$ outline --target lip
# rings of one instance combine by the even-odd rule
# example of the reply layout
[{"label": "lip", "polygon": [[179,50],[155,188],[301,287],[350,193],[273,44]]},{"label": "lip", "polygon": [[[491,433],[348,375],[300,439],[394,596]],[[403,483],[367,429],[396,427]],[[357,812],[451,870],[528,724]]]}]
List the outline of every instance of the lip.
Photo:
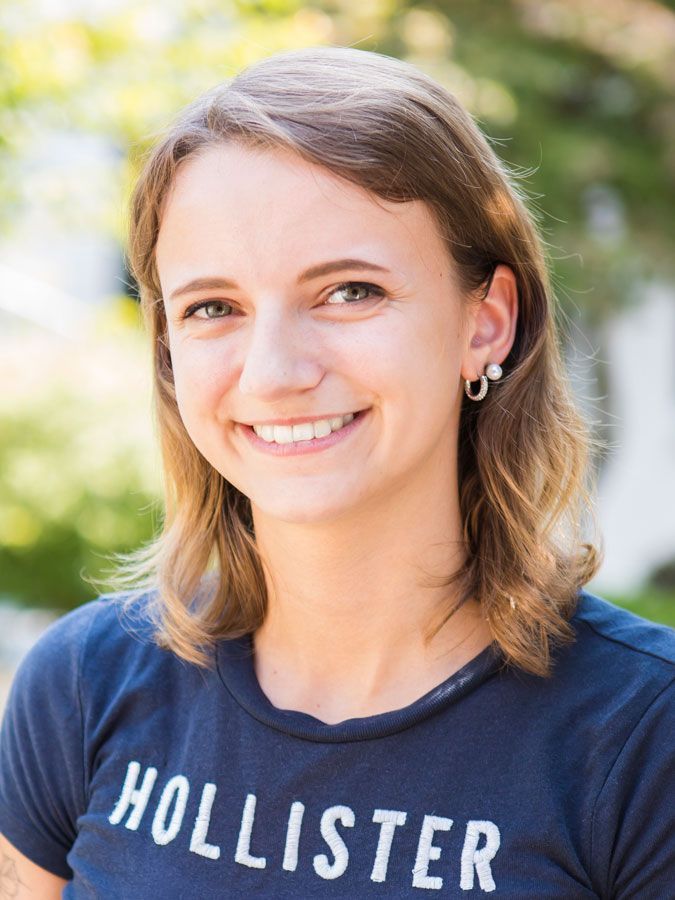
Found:
[{"label": "lip", "polygon": [[[237,427],[251,444],[255,448],[269,455],[276,456],[295,456],[321,452],[345,440],[359,427],[369,410],[362,410],[355,413],[352,421],[337,431],[332,432],[327,436],[306,441],[293,442],[285,444],[269,443],[265,441],[256,434],[252,426],[237,422]],[[320,419],[303,419],[277,420],[270,422],[255,424],[290,424],[302,422],[316,421]]]}]

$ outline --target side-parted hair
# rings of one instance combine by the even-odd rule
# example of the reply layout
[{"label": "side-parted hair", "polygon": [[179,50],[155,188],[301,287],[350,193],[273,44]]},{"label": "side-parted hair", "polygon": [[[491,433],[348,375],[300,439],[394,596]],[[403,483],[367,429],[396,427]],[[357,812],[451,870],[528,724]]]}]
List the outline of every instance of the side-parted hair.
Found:
[{"label": "side-parted hair", "polygon": [[446,89],[409,64],[375,53],[343,48],[312,48],[275,54],[190,103],[150,151],[132,195],[128,264],[140,288],[142,306],[154,346],[154,396],[164,467],[165,507],[162,531],[152,543],[123,560],[119,583],[151,591],[157,643],[196,665],[209,665],[216,641],[252,632],[262,624],[266,608],[266,584],[256,542],[249,500],[210,465],[193,445],[179,414],[168,345],[166,317],[155,257],[163,205],[181,163],[205,148],[233,140],[255,148],[287,149],[388,201],[424,201],[433,212],[467,299],[484,297],[497,264],[506,264],[516,274],[519,310],[515,343],[503,364],[504,376],[481,403],[463,397],[459,432],[458,473],[465,556],[463,565],[442,580],[452,599],[428,636],[432,636],[466,600],[477,599],[506,662],[535,674],[550,675],[554,647],[573,638],[570,622],[580,588],[595,574],[600,553],[582,537],[592,520],[588,428],[574,408],[564,371],[555,320],[556,307],[542,241],[514,174],[500,161],[470,115]]}]

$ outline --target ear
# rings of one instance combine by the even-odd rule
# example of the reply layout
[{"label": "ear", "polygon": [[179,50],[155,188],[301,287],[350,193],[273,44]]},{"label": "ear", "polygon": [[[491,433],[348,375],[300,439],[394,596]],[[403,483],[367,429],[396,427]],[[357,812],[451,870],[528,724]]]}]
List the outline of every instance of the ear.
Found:
[{"label": "ear", "polygon": [[495,269],[487,295],[482,299],[471,299],[468,304],[467,315],[466,347],[462,359],[461,375],[464,380],[475,381],[483,374],[487,365],[492,362],[501,364],[508,355],[515,339],[518,310],[518,292],[516,278],[510,267],[500,263]]}]

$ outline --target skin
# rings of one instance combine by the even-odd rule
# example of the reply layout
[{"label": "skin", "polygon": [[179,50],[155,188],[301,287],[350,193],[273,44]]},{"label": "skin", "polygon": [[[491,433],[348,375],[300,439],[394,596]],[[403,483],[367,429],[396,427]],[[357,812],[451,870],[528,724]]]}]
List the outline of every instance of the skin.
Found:
[{"label": "skin", "polygon": [[[458,427],[464,378],[476,379],[489,362],[503,362],[513,342],[517,315],[517,289],[512,270],[500,265],[485,300],[463,297],[454,266],[428,207],[422,202],[389,203],[288,152],[251,149],[232,143],[207,149],[181,166],[163,211],[156,256],[168,324],[168,336],[180,413],[191,439],[207,460],[251,500],[257,540],[266,569],[270,606],[264,623],[254,636],[256,675],[273,704],[309,713],[329,723],[406,706],[459,669],[491,641],[488,627],[476,603],[466,604],[429,643],[424,631],[452,597],[448,588],[425,586],[424,575],[450,573],[463,559],[456,468]],[[274,458],[252,446],[241,426],[284,417],[314,418],[368,410],[348,438],[317,454]],[[305,280],[302,274],[315,265],[346,258],[368,261],[368,270],[351,265]],[[178,291],[188,283],[209,277],[228,279],[228,287]]]},{"label": "skin", "polygon": [[0,900],[29,900],[57,900],[61,897],[63,888],[68,883],[63,879],[34,864],[7,841],[4,837],[0,834]]}]

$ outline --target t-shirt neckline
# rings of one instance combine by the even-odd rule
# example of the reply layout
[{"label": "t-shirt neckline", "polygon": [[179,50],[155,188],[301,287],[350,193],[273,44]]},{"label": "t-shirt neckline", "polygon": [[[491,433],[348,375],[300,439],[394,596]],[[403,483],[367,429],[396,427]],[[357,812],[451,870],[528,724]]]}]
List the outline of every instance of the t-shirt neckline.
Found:
[{"label": "t-shirt neckline", "polygon": [[254,668],[254,652],[252,635],[248,634],[242,637],[220,641],[217,647],[216,662],[219,675],[224,685],[235,700],[245,711],[264,725],[298,738],[319,742],[333,743],[359,741],[385,737],[409,728],[437,713],[471,692],[502,665],[503,659],[495,643],[489,645],[460,669],[422,696],[405,707],[367,717],[348,719],[336,724],[325,723],[312,715],[294,710],[281,709],[273,705],[261,689]]}]

